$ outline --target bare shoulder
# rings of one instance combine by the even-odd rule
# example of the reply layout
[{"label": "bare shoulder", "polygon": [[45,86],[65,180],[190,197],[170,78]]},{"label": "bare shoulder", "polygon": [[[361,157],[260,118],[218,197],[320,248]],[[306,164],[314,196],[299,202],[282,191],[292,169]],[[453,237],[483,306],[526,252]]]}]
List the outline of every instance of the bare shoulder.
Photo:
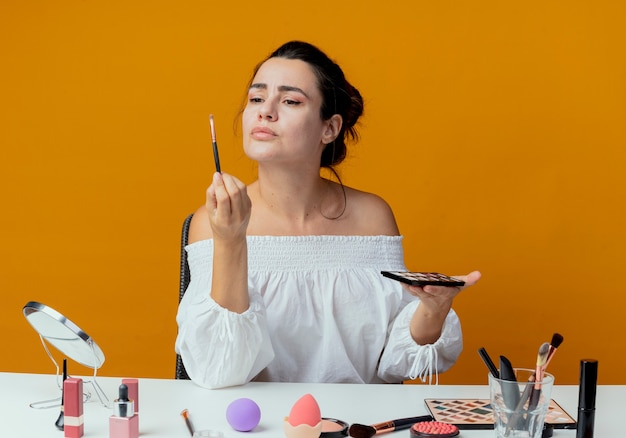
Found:
[{"label": "bare shoulder", "polygon": [[349,220],[354,226],[355,231],[354,234],[367,235],[398,235],[399,232],[393,211],[387,202],[382,198],[375,194],[346,187],[347,204],[349,209]]},{"label": "bare shoulder", "polygon": [[188,242],[191,243],[212,238],[212,231],[209,220],[207,210],[205,205],[198,208],[194,214],[190,224]]}]

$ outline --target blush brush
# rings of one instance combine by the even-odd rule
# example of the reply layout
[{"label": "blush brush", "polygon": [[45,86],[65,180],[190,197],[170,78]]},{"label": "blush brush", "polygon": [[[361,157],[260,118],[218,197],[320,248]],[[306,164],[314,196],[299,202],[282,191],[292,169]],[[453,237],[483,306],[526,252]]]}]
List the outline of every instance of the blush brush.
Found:
[{"label": "blush brush", "polygon": [[425,416],[412,417],[397,419],[371,425],[353,424],[349,427],[349,436],[357,438],[370,438],[377,434],[380,434],[410,428],[413,424],[425,421],[432,421],[433,417],[429,415],[423,415]]},{"label": "blush brush", "polygon": [[562,335],[558,333],[554,333],[550,342],[548,356],[542,371],[544,372],[555,353],[562,343],[564,339]]},{"label": "blush brush", "polygon": [[[541,382],[542,380],[548,365],[559,347],[562,343],[564,339],[562,335],[558,333],[554,333],[551,340],[550,344],[546,343],[542,344],[538,353],[536,370],[531,379],[535,381]],[[541,385],[540,383],[536,383],[533,387],[528,387],[525,389],[531,389],[529,407],[535,407],[539,399],[539,392]]]}]

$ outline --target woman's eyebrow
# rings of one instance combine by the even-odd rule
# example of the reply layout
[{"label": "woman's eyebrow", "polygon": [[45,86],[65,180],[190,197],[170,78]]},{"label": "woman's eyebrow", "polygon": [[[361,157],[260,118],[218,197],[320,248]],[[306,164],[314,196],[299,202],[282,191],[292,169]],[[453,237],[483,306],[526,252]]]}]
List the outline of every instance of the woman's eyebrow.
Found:
[{"label": "woman's eyebrow", "polygon": [[[303,95],[307,98],[309,98],[309,96],[302,89],[298,87],[285,85],[278,86],[278,90],[282,92],[287,91],[291,91],[299,93]],[[266,90],[267,88],[267,84],[263,83],[254,83],[250,85],[250,90],[255,89],[261,89]]]},{"label": "woman's eyebrow", "polygon": [[279,91],[292,91],[297,92],[303,95],[308,98],[309,96],[301,88],[293,86],[292,86],[283,85],[278,87]]}]

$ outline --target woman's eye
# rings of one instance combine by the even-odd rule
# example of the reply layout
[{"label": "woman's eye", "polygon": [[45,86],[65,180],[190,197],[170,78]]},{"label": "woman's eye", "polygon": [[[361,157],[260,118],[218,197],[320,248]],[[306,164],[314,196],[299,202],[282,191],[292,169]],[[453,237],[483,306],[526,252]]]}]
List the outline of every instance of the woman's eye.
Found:
[{"label": "woman's eye", "polygon": [[285,99],[284,102],[285,103],[288,105],[299,105],[301,102],[289,99]]},{"label": "woman's eye", "polygon": [[254,103],[261,103],[263,101],[262,98],[258,97],[250,97],[249,100],[249,102]]}]

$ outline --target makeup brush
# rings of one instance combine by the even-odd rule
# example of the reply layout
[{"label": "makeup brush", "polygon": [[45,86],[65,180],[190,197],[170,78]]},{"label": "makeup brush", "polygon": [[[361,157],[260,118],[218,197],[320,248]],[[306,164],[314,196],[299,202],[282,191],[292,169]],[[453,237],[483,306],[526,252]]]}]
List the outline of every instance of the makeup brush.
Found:
[{"label": "makeup brush", "polygon": [[496,379],[500,377],[499,372],[497,368],[488,354],[485,348],[481,347],[478,351],[478,353],[490,372]]},{"label": "makeup brush", "polygon": [[558,333],[554,333],[551,340],[547,359],[543,369],[544,372],[555,353],[562,343],[564,339],[562,335]]},{"label": "makeup brush", "polygon": [[189,418],[189,414],[188,409],[184,409],[181,413],[181,415],[183,418],[190,434],[193,438],[194,432],[194,428]]},{"label": "makeup brush", "polygon": [[[539,401],[541,384],[537,382],[541,382],[543,375],[543,368],[546,364],[547,359],[550,349],[550,344],[544,343],[539,347],[536,363],[536,371],[530,375],[527,385],[519,398],[512,415],[508,422],[505,434],[507,437],[511,429],[517,427],[518,422],[523,421],[523,408],[527,400],[530,399],[527,411],[530,411],[534,409]],[[536,382],[534,385],[530,383]]]},{"label": "makeup brush", "polygon": [[[537,379],[537,370],[531,375],[528,381],[533,382],[537,380],[541,381],[544,373],[549,363],[564,339],[562,335],[558,333],[554,333],[551,340],[550,344],[548,346],[548,350],[547,357],[541,371],[542,371],[542,375],[541,379]],[[521,396],[520,403],[520,408],[525,403],[529,396],[530,392],[533,386],[528,384]],[[544,343],[540,348],[537,360],[538,363],[540,361],[541,349],[544,348],[547,343]]]},{"label": "makeup brush", "polygon": [[349,436],[357,438],[369,438],[375,435],[410,428],[413,424],[424,421],[433,421],[433,417],[429,415],[423,415],[425,416],[411,417],[398,419],[372,425],[352,424],[349,428]]},{"label": "makeup brush", "polygon": [[210,123],[211,135],[212,139],[212,143],[214,159],[216,170],[219,173],[221,173],[221,168],[220,163],[217,143],[215,129],[213,113],[212,115],[211,113],[209,119]]},{"label": "makeup brush", "polygon": [[531,392],[528,410],[531,411],[536,407],[540,397],[541,389],[541,383],[543,379],[545,367],[546,367],[551,345],[546,342],[541,345],[538,352],[536,365],[535,378],[535,384]]}]

